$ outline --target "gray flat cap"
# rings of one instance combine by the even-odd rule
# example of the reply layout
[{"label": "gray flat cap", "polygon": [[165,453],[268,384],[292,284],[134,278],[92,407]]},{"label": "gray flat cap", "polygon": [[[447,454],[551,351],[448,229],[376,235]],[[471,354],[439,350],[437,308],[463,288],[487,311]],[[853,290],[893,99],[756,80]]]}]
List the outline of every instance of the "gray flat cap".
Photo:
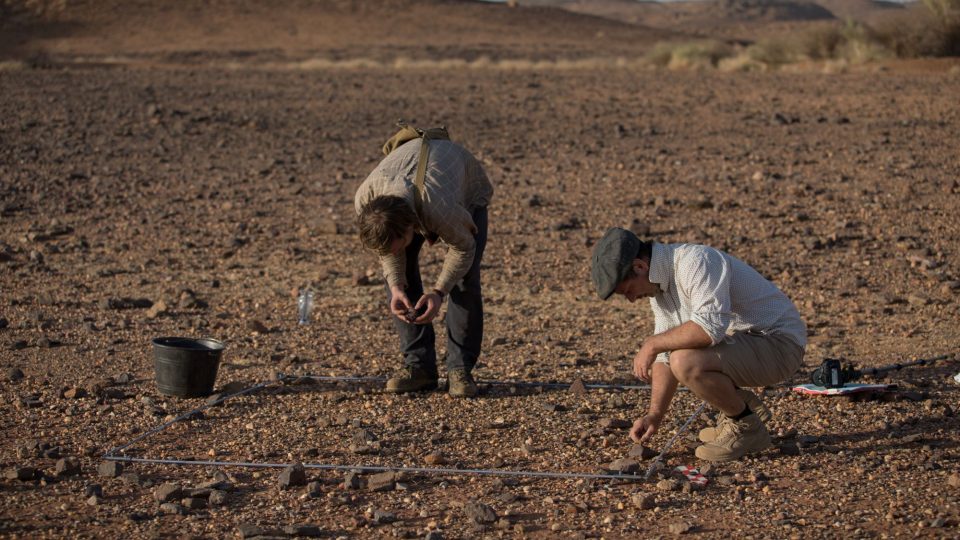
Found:
[{"label": "gray flat cap", "polygon": [[622,280],[626,278],[634,260],[637,256],[641,245],[640,239],[630,231],[615,226],[606,231],[593,250],[592,259],[591,277],[599,297],[604,300],[609,298]]}]

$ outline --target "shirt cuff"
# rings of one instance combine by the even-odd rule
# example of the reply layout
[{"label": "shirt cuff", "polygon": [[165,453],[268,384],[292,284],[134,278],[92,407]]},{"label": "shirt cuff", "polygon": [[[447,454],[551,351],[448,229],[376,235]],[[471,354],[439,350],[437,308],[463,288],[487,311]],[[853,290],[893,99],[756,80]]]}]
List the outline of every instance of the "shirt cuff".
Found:
[{"label": "shirt cuff", "polygon": [[708,336],[711,340],[711,345],[715,345],[721,342],[725,335],[730,321],[729,316],[719,313],[692,313],[691,320],[699,326]]}]

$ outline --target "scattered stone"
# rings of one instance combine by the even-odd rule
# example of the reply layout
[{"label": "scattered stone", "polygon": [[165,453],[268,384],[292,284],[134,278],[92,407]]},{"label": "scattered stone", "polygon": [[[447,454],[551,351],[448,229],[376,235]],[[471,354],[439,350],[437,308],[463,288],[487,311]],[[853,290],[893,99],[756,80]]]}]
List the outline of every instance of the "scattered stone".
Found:
[{"label": "scattered stone", "polygon": [[480,524],[489,524],[494,523],[497,519],[497,515],[494,510],[490,506],[475,500],[469,500],[464,506],[463,510],[466,517],[475,523]]},{"label": "scattered stone", "polygon": [[127,373],[122,373],[115,378],[115,382],[119,384],[128,384],[134,381],[135,379],[134,375]]},{"label": "scattered stone", "polygon": [[587,389],[582,379],[578,378],[569,386],[568,390],[569,392],[579,396],[587,395]]},{"label": "scattered stone", "polygon": [[687,533],[691,531],[695,528],[695,525],[689,522],[683,521],[675,523],[669,525],[669,531],[670,533],[678,535]]},{"label": "scattered stone", "polygon": [[639,463],[633,459],[621,458],[612,462],[607,465],[606,469],[612,473],[627,474],[636,474],[640,469]]},{"label": "scattered stone", "polygon": [[79,399],[89,396],[86,390],[80,387],[71,387],[63,392],[62,397],[68,399]]},{"label": "scattered stone", "polygon": [[947,482],[949,486],[956,488],[960,488],[960,474],[953,474],[948,478]]},{"label": "scattered stone", "polygon": [[681,485],[679,481],[673,478],[669,478],[659,481],[656,485],[657,489],[661,491],[676,491],[680,489]]},{"label": "scattered stone", "polygon": [[9,321],[5,318],[0,317],[0,329],[4,329],[8,327],[9,325]]},{"label": "scattered stone", "polygon": [[37,471],[35,468],[26,466],[16,466],[7,470],[5,476],[6,478],[12,480],[29,481],[35,479],[37,475]]},{"label": "scattered stone", "polygon": [[101,497],[94,495],[86,499],[86,504],[92,506],[98,506],[101,502]]},{"label": "scattered stone", "polygon": [[159,503],[171,502],[182,498],[183,494],[182,486],[172,483],[165,483],[154,491],[154,497]]},{"label": "scattered stone", "polygon": [[637,444],[632,447],[628,453],[628,457],[639,458],[642,460],[648,460],[653,458],[657,456],[657,452],[650,448],[640,444]]},{"label": "scattered stone", "polygon": [[197,497],[189,497],[181,500],[181,505],[186,508],[191,510],[195,510],[202,509],[207,507],[207,500],[203,498]]},{"label": "scattered stone", "polygon": [[549,412],[561,412],[565,410],[565,408],[563,405],[552,403],[545,403],[541,405],[543,409]]},{"label": "scattered stone", "polygon": [[242,539],[246,539],[255,537],[263,535],[264,530],[260,527],[253,524],[243,523],[239,525],[238,524],[237,529],[239,534]]},{"label": "scattered stone", "polygon": [[25,376],[23,372],[18,368],[9,368],[6,373],[6,378],[12,382],[16,382],[22,380]]},{"label": "scattered stone", "polygon": [[292,487],[307,485],[307,479],[305,469],[303,465],[299,463],[286,467],[280,475],[279,480],[280,489],[288,489]]},{"label": "scattered stone", "polygon": [[103,490],[101,484],[89,484],[84,487],[84,496],[87,497],[97,496],[103,498]]},{"label": "scattered stone", "polygon": [[389,471],[372,475],[367,478],[367,490],[376,492],[391,491],[395,489],[396,483],[396,473]]},{"label": "scattered stone", "polygon": [[371,284],[370,277],[363,272],[355,271],[352,276],[352,282],[354,286],[366,286]]},{"label": "scattered stone", "polygon": [[343,483],[345,489],[362,489],[365,484],[365,479],[358,473],[350,471],[346,473]]},{"label": "scattered stone", "polygon": [[80,465],[79,460],[75,457],[66,457],[58,460],[55,467],[55,476],[68,476],[78,474],[80,471]]},{"label": "scattered stone", "polygon": [[444,537],[441,531],[428,531],[424,537],[424,540],[444,540]]},{"label": "scattered stone", "polygon": [[172,515],[184,515],[187,513],[186,508],[176,503],[172,503],[168,502],[160,505],[160,511],[165,514]]},{"label": "scattered stone", "polygon": [[111,478],[117,478],[123,473],[123,466],[120,462],[114,461],[103,461],[98,465],[97,471],[99,476]]},{"label": "scattered stone", "polygon": [[293,524],[295,525],[290,525],[283,528],[283,532],[289,536],[298,537],[319,537],[323,535],[322,529],[318,526],[306,524]]},{"label": "scattered stone", "polygon": [[797,444],[791,442],[779,445],[779,450],[781,455],[792,456],[796,456],[801,454],[800,448]]},{"label": "scattered stone", "polygon": [[145,316],[149,319],[154,319],[158,317],[167,313],[168,307],[166,303],[162,299],[154,304],[146,311]]},{"label": "scattered stone", "polygon": [[228,494],[226,491],[213,489],[210,493],[208,497],[208,504],[215,507],[220,506],[224,506],[227,502]]},{"label": "scattered stone", "polygon": [[648,510],[653,509],[656,505],[656,499],[654,494],[650,494],[638,492],[631,495],[631,502],[638,508],[642,510]]},{"label": "scattered stone", "polygon": [[424,462],[428,465],[434,466],[438,465],[442,465],[447,463],[446,459],[441,452],[433,452],[424,456]]},{"label": "scattered stone", "polygon": [[253,319],[247,322],[247,328],[251,331],[255,333],[261,334],[265,334],[269,333],[269,328],[262,322],[258,320]]},{"label": "scattered stone", "polygon": [[629,429],[633,424],[631,421],[622,419],[604,418],[599,421],[601,427],[605,429]]},{"label": "scattered stone", "polygon": [[378,509],[373,511],[373,522],[380,524],[387,524],[395,522],[397,519],[393,513],[383,510]]}]

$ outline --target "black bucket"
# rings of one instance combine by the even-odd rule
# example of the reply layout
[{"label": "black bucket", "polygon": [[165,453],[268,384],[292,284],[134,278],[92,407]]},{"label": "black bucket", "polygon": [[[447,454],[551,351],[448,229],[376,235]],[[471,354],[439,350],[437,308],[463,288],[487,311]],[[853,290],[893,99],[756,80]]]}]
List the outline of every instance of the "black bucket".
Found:
[{"label": "black bucket", "polygon": [[225,347],[222,342],[209,338],[197,339],[178,337],[161,337],[153,340],[156,381],[158,389],[162,394],[185,398],[206,396],[212,394],[222,353]]}]

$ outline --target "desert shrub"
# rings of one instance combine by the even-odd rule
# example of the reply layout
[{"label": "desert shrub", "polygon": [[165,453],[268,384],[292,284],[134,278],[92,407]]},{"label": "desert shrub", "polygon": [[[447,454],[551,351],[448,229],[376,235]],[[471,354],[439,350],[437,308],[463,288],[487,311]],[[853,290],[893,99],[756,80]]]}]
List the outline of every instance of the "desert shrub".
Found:
[{"label": "desert shrub", "polygon": [[717,67],[721,59],[733,56],[734,52],[730,46],[720,41],[699,41],[695,42],[675,43],[658,43],[645,57],[645,62],[651,65],[673,69],[693,69]]},{"label": "desert shrub", "polygon": [[836,25],[827,25],[825,26],[819,26],[802,34],[797,41],[798,53],[813,60],[822,60],[835,58],[838,50],[845,42],[845,38],[841,28]]},{"label": "desert shrub", "polygon": [[752,45],[747,49],[747,55],[750,60],[772,67],[778,67],[796,61],[797,57],[797,46],[789,41],[784,39],[767,39]]},{"label": "desert shrub", "polygon": [[953,56],[960,55],[960,13],[952,15],[948,14],[941,17],[933,13],[910,19],[891,20],[878,24],[875,30],[875,39],[900,58]]}]

